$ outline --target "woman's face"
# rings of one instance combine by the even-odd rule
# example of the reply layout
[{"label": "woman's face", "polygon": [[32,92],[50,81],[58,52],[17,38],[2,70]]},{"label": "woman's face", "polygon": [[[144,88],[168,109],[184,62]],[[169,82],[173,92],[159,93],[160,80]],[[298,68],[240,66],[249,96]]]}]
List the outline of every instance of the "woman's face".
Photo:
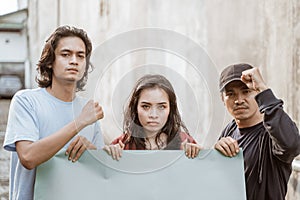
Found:
[{"label": "woman's face", "polygon": [[168,94],[162,89],[157,87],[153,88],[151,88],[145,89],[141,91],[137,106],[138,118],[140,122],[140,123],[143,127],[146,134],[146,137],[152,137],[156,135],[164,126],[167,122],[170,111],[170,106]]}]

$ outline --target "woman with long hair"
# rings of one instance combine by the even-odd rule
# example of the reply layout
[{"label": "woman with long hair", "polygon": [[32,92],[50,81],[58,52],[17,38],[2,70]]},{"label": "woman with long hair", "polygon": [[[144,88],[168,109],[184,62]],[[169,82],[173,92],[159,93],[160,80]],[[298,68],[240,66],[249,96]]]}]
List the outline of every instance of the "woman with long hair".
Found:
[{"label": "woman with long hair", "polygon": [[182,120],[178,110],[176,96],[173,88],[170,82],[163,75],[145,75],[138,80],[132,92],[124,115],[123,134],[114,140],[110,145],[106,145],[104,148],[114,159],[119,160],[123,150],[178,150],[182,149],[185,150],[186,156],[190,158],[193,158],[197,156],[201,148],[189,134],[188,130]]}]

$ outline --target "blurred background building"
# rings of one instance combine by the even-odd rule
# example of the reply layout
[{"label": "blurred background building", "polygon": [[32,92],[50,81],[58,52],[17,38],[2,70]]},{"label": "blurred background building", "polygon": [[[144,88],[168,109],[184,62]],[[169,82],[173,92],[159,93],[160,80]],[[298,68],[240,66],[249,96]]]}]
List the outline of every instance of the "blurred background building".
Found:
[{"label": "blurred background building", "polygon": [[[235,63],[244,62],[249,63],[260,68],[268,84],[273,90],[277,96],[283,99],[285,103],[284,108],[300,127],[300,105],[297,100],[300,96],[300,1],[246,0],[241,1],[229,0],[225,1],[219,0],[167,0],[163,1],[157,0],[87,0],[83,1],[77,0],[16,0],[15,9],[7,13],[2,13],[0,17],[0,82],[2,75],[15,75],[21,83],[21,88],[32,88],[37,87],[35,80],[36,73],[35,69],[45,41],[57,26],[68,24],[85,29],[92,40],[94,49],[100,48],[106,41],[126,32],[147,27],[173,31],[193,41],[203,48],[213,63],[218,74],[225,66]],[[104,85],[99,100],[107,113],[102,123],[102,127],[107,143],[121,133],[122,105],[114,114],[104,108],[110,108],[113,103],[113,93],[123,77],[128,75],[128,66],[132,66],[133,72],[132,79],[133,83],[138,76],[134,74],[134,69],[151,62],[151,56],[158,54],[144,50],[137,55],[132,53],[116,62],[101,78],[97,72],[97,64],[94,71],[91,75],[87,86],[96,85],[99,81]],[[201,121],[195,126],[193,133],[198,141],[208,147],[216,140],[218,133],[210,133],[210,128],[214,123],[225,124],[230,118],[223,109],[220,115],[224,115],[224,120],[215,122],[211,116],[212,110],[211,101],[221,101],[218,94],[210,92],[205,85],[205,79],[214,79],[218,77],[206,77],[200,82],[193,77],[187,62],[182,62],[166,54],[160,60],[159,66],[174,66],[173,70],[179,73],[184,79],[189,80],[189,84],[194,91],[201,93],[200,98],[196,95],[199,105]],[[300,183],[297,179],[298,173],[294,171],[290,181],[288,199],[300,199]],[[93,98],[96,92],[94,87],[88,87],[86,92],[81,94]],[[181,100],[189,99],[188,95],[178,86]],[[0,174],[0,181],[6,184],[8,175]],[[194,126],[192,119],[185,115],[188,126]],[[7,157],[3,158],[1,149],[0,162],[8,163]],[[101,62],[102,57],[97,54],[92,60]],[[188,113],[193,107],[182,108],[183,114]],[[0,0],[0,7],[12,0]],[[2,118],[1,123],[4,128],[6,119]],[[1,107],[1,114],[5,116],[5,109]],[[109,54],[115,49],[110,49],[103,54]],[[0,188],[0,197],[5,190]],[[294,167],[300,170],[296,161]],[[2,127],[2,134],[1,138],[6,130]],[[172,84],[177,85],[174,79]],[[8,107],[6,101],[4,107]],[[113,48],[117,49],[118,45]],[[126,68],[126,72],[122,71]]]}]

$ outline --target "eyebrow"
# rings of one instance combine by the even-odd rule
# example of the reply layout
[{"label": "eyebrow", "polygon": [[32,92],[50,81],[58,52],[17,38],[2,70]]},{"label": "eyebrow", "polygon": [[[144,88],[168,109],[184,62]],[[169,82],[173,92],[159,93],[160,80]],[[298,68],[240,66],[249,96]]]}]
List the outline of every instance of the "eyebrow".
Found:
[{"label": "eyebrow", "polygon": [[[141,104],[153,105],[151,103],[144,101],[142,101]],[[156,104],[162,105],[167,104],[167,102],[160,102]]]},{"label": "eyebrow", "polygon": [[230,88],[231,89],[226,89],[225,87],[224,92],[225,93],[230,92],[234,91],[234,90]]},{"label": "eyebrow", "polygon": [[85,51],[73,51],[69,49],[61,49],[60,52],[74,52],[80,54],[85,54]]}]

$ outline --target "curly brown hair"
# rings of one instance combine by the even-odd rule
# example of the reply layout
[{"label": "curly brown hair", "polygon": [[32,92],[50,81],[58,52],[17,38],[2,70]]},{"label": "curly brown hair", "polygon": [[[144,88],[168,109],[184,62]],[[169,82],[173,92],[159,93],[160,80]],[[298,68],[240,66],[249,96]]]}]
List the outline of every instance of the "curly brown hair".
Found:
[{"label": "curly brown hair", "polygon": [[77,28],[70,26],[64,25],[66,26],[61,26],[56,29],[50,36],[46,41],[46,43],[44,47],[40,58],[37,65],[38,76],[36,77],[36,81],[40,87],[46,88],[52,85],[52,81],[53,69],[48,66],[52,65],[55,60],[55,50],[60,40],[65,37],[74,37],[72,36],[79,37],[84,42],[86,49],[86,64],[85,71],[83,76],[77,83],[76,91],[82,91],[87,81],[89,69],[93,67],[90,62],[90,58],[92,50],[92,44],[86,32],[82,29]]}]

